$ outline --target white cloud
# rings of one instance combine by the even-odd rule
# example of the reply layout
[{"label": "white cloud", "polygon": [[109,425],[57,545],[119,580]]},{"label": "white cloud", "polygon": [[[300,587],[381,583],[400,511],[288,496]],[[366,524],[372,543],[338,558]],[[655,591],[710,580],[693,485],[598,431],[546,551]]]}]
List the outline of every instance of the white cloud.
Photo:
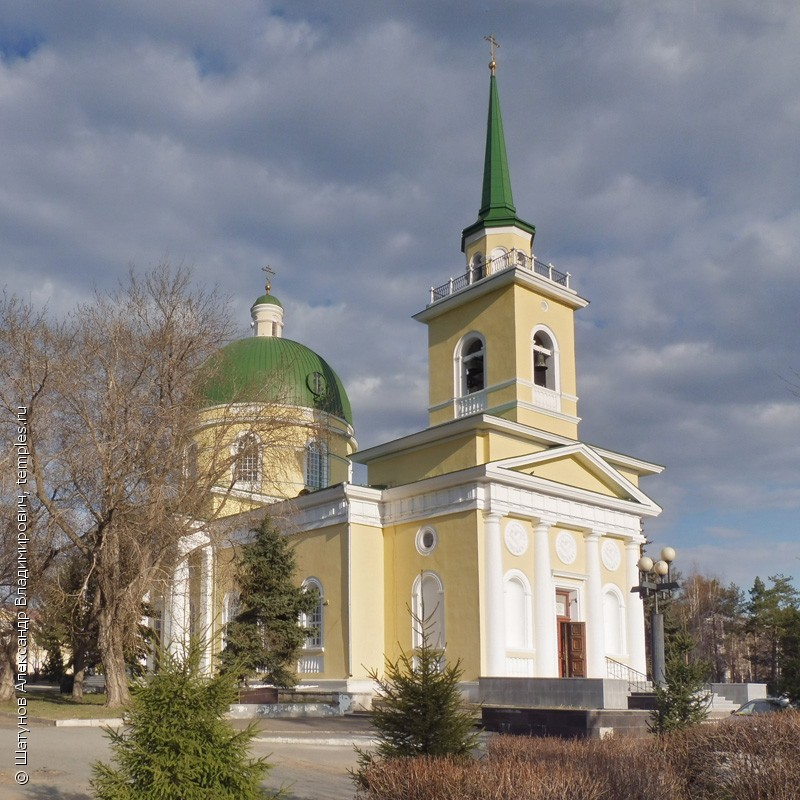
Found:
[{"label": "white cloud", "polygon": [[[666,509],[652,530],[667,536],[700,512],[713,517],[699,531],[697,548],[718,543],[714,530],[751,530],[749,514],[760,508],[799,513],[799,403],[785,383],[797,371],[800,297],[800,143],[798,139],[800,7],[793,0],[642,3],[562,3],[543,0],[505,4],[318,2],[282,7],[245,0],[129,4],[91,0],[65,6],[10,0],[0,13],[0,282],[62,312],[97,285],[112,285],[132,261],[144,268],[165,258],[194,265],[198,276],[230,292],[245,335],[249,304],[261,288],[260,267],[270,263],[278,272],[273,288],[287,308],[287,333],[322,353],[349,386],[362,445],[401,435],[426,423],[425,328],[409,318],[426,303],[428,288],[463,269],[458,236],[478,213],[488,81],[483,35],[492,29],[501,41],[499,79],[515,197],[519,214],[537,225],[536,255],[572,272],[574,285],[593,302],[578,315],[577,339],[583,436],[591,442],[664,463],[668,471],[645,486]],[[796,541],[796,529],[783,520],[769,533],[773,542]]]}]

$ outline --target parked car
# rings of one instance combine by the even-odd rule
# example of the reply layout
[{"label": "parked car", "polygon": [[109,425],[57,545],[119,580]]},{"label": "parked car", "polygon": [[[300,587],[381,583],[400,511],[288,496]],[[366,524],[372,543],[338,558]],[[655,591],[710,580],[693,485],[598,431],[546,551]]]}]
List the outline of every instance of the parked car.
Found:
[{"label": "parked car", "polygon": [[780,697],[771,697],[752,700],[745,703],[736,710],[732,712],[732,715],[739,716],[744,716],[765,714],[783,711],[793,707],[788,697],[782,696]]}]

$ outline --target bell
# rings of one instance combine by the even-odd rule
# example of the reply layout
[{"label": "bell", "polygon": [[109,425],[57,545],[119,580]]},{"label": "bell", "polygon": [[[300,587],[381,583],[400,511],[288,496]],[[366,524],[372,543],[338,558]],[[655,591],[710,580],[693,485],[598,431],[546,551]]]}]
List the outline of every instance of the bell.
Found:
[{"label": "bell", "polygon": [[534,365],[537,368],[547,369],[547,362],[546,355],[540,351],[536,351]]}]

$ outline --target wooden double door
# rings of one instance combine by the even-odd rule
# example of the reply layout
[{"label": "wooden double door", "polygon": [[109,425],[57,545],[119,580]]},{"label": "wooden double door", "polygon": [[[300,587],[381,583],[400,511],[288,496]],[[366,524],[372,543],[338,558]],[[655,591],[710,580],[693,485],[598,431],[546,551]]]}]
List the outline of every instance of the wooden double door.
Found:
[{"label": "wooden double door", "polygon": [[556,589],[556,598],[559,662],[559,677],[586,677],[586,638],[585,623],[571,620],[571,609],[575,602],[574,593],[564,590]]}]

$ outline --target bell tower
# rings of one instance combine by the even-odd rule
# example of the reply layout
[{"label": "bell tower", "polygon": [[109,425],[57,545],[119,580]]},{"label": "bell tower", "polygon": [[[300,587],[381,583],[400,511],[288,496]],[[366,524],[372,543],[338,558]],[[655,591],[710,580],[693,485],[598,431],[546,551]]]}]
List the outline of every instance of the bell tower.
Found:
[{"label": "bell tower", "polygon": [[494,37],[487,37],[492,47],[489,99],[481,204],[476,222],[463,229],[460,246],[465,259],[464,272],[431,290],[428,306],[414,317],[429,326],[429,426],[477,414],[486,413],[569,438],[578,438],[577,396],[574,345],[574,311],[589,304],[570,287],[570,276],[538,260],[533,253],[535,226],[519,218],[513,200],[497,82]]}]

